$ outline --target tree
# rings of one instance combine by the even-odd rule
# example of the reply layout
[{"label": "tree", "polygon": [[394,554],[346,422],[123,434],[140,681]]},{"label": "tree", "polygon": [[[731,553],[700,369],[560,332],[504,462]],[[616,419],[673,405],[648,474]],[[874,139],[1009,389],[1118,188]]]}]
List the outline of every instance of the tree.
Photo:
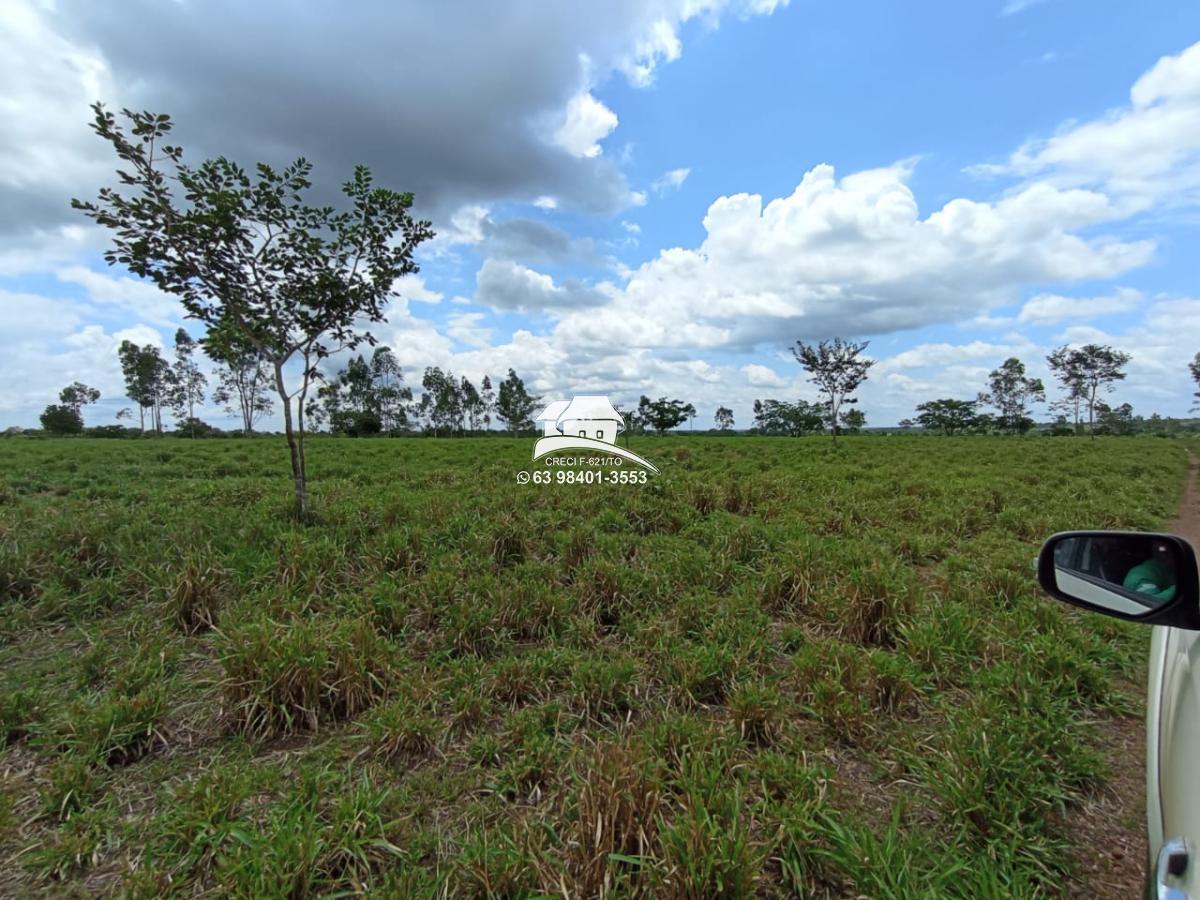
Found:
[{"label": "tree", "polygon": [[687,402],[683,408],[685,419],[689,424],[689,431],[693,431],[694,420],[697,414],[697,412],[693,404]]},{"label": "tree", "polygon": [[[113,232],[113,246],[104,254],[109,265],[119,263],[165,292],[179,296],[188,316],[211,327],[231,330],[257,350],[270,367],[282,407],[298,513],[305,515],[309,506],[304,451],[304,404],[321,360],[338,351],[374,341],[366,327],[382,320],[396,278],[419,270],[412,253],[420,243],[434,235],[429,223],[411,218],[412,195],[374,186],[369,169],[360,165],[342,187],[349,209],[307,205],[301,194],[310,188],[311,164],[302,157],[280,171],[260,162],[253,176],[223,156],[192,166],[182,163],[183,149],[166,143],[173,124],[167,114],[121,112],[130,124],[130,136],[98,102],[92,127],[127,167],[119,176],[132,195],[101,187],[96,202],[72,201],[72,206]],[[298,386],[289,387],[284,368],[299,359]]]},{"label": "tree", "polygon": [[680,400],[661,397],[654,401],[643,396],[639,402],[639,417],[645,426],[652,428],[660,435],[666,431],[676,427],[694,415],[694,408]]},{"label": "tree", "polygon": [[871,359],[859,358],[870,342],[855,343],[843,341],[840,337],[813,345],[798,341],[792,351],[795,358],[810,375],[809,381],[817,386],[825,398],[827,406],[827,420],[835,442],[838,432],[841,405],[858,402],[851,394],[866,380],[869,368],[875,363]]},{"label": "tree", "polygon": [[[1188,365],[1189,371],[1193,380],[1200,389],[1200,351],[1199,351]],[[1200,390],[1194,394],[1194,398],[1200,405]],[[1196,410],[1198,406],[1193,406],[1192,411]]]},{"label": "tree", "polygon": [[977,401],[980,405],[989,405],[998,409],[997,425],[1011,434],[1023,434],[1031,428],[1034,422],[1027,415],[1029,403],[1045,401],[1044,387],[1040,379],[1026,377],[1024,364],[1014,357],[1006,360],[1000,367],[989,374],[989,392],[980,394]]},{"label": "tree", "polygon": [[222,404],[227,414],[241,416],[243,434],[252,436],[255,423],[264,415],[269,415],[273,410],[273,403],[268,392],[271,374],[266,361],[259,350],[235,332],[212,330],[203,341],[204,352],[217,364],[218,385],[212,395],[212,402]]},{"label": "tree", "polygon": [[1114,409],[1102,401],[1096,404],[1096,426],[1100,433],[1118,436],[1127,436],[1137,434],[1144,423],[1140,418],[1134,416],[1132,407],[1128,402]]},{"label": "tree", "polygon": [[195,406],[203,401],[207,380],[194,359],[194,353],[198,343],[183,328],[179,328],[175,335],[175,365],[168,373],[168,404],[173,411],[178,422],[186,422],[192,437],[196,436]]},{"label": "tree", "polygon": [[40,416],[40,421],[44,430],[52,435],[66,435],[83,433],[83,423],[79,412],[66,404],[60,405],[48,405]]},{"label": "tree", "polygon": [[917,427],[917,422],[909,418],[903,418],[897,424],[902,431],[907,431]]},{"label": "tree", "polygon": [[97,402],[101,396],[101,391],[77,381],[62,389],[59,396],[60,403],[70,409],[82,420],[82,411],[84,406]]},{"label": "tree", "polygon": [[516,374],[514,370],[510,368],[506,379],[500,384],[496,406],[497,419],[507,424],[513,432],[533,428],[532,415],[541,401],[540,397],[528,394],[523,382]]},{"label": "tree", "polygon": [[1088,344],[1076,349],[1066,346],[1056,349],[1046,358],[1060,383],[1068,392],[1067,403],[1074,402],[1076,409],[1076,425],[1078,425],[1078,405],[1081,400],[1088,409],[1089,432],[1094,437],[1098,393],[1102,390],[1109,393],[1114,389],[1116,381],[1124,380],[1126,375],[1122,368],[1131,360],[1130,355],[1106,345]]},{"label": "tree", "polygon": [[826,423],[827,408],[825,404],[808,402],[802,400],[792,403],[770,399],[760,401],[756,399],[753,406],[755,427],[759,433],[768,435],[800,436],[822,432]]},{"label": "tree", "polygon": [[916,421],[924,428],[931,431],[939,431],[947,437],[973,430],[978,425],[977,401],[959,400],[947,398],[924,402],[916,407],[917,414]]},{"label": "tree", "polygon": [[484,404],[479,392],[468,378],[464,376],[461,380],[459,392],[461,398],[462,412],[466,422],[466,427],[473,432],[479,430],[483,424],[484,412]]},{"label": "tree", "polygon": [[481,383],[480,396],[483,413],[483,425],[485,429],[490,429],[492,419],[492,415],[496,409],[496,396],[489,376],[485,375]]},{"label": "tree", "polygon": [[463,399],[459,384],[452,373],[444,372],[438,367],[427,367],[422,380],[423,393],[420,403],[420,410],[430,428],[437,436],[443,429],[449,434],[461,427],[463,412]]},{"label": "tree", "polygon": [[403,375],[401,367],[390,347],[380,346],[375,349],[370,366],[373,400],[375,409],[383,430],[393,434],[407,427],[408,423],[408,406],[413,399],[412,390],[403,384]]},{"label": "tree", "polygon": [[851,409],[842,414],[841,419],[841,423],[848,433],[855,434],[859,434],[866,423],[866,416],[860,409]]},{"label": "tree", "polygon": [[714,421],[718,429],[724,431],[731,430],[734,425],[734,416],[732,410],[723,406],[719,406],[714,417]]},{"label": "tree", "polygon": [[169,366],[153,345],[139,346],[125,339],[118,348],[118,355],[125,382],[127,396],[138,405],[141,429],[144,434],[146,427],[145,420],[147,409],[151,416],[151,425],[156,433],[162,433],[161,409],[167,394]]}]

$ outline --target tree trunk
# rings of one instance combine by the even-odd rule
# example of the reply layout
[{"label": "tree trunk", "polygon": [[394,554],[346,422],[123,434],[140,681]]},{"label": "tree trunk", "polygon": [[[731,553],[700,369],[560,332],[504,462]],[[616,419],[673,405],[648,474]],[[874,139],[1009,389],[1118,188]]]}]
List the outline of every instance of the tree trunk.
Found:
[{"label": "tree trunk", "polygon": [[1089,411],[1089,431],[1090,439],[1094,440],[1095,436],[1094,421],[1095,391],[1094,387],[1089,397],[1088,409]]},{"label": "tree trunk", "polygon": [[282,375],[282,366],[277,362],[274,367],[275,371],[276,389],[283,405],[285,433],[290,455],[295,492],[297,512],[302,517],[308,513],[308,501],[303,456],[303,443],[297,441],[294,429],[290,401],[285,388]]}]

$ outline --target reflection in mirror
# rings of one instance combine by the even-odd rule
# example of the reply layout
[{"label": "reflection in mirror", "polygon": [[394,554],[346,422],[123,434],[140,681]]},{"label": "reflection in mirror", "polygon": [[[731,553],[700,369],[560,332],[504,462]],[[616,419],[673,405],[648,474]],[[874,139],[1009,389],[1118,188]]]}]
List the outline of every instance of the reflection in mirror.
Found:
[{"label": "reflection in mirror", "polygon": [[1175,595],[1179,562],[1177,548],[1169,541],[1136,534],[1122,535],[1111,534],[1098,536],[1074,536],[1061,539],[1054,547],[1055,578],[1058,589],[1074,598],[1100,608],[1135,615],[1144,614],[1169,602]]}]

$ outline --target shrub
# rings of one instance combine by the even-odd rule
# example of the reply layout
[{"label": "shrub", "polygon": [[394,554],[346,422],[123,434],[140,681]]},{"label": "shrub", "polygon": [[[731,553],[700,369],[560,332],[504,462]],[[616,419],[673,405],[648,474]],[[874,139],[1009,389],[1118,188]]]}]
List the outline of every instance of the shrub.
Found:
[{"label": "shrub", "polygon": [[297,619],[286,623],[263,619],[227,629],[221,636],[219,654],[224,676],[221,683],[227,724],[233,730],[256,738],[318,729],[322,717],[338,720],[357,714],[383,696],[388,669],[388,656],[385,646],[366,620]]}]

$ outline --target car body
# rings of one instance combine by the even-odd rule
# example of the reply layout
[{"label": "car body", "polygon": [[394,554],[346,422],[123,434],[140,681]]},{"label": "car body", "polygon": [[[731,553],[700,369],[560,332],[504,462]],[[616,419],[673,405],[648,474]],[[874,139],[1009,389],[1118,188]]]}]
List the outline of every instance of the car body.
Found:
[{"label": "car body", "polygon": [[1038,578],[1044,590],[1063,602],[1118,618],[1143,623],[1152,627],[1147,694],[1146,800],[1148,845],[1148,895],[1163,898],[1200,897],[1200,780],[1196,776],[1200,759],[1200,574],[1192,546],[1180,537],[1163,534],[1091,531],[1058,533],[1046,541],[1038,560]]}]

